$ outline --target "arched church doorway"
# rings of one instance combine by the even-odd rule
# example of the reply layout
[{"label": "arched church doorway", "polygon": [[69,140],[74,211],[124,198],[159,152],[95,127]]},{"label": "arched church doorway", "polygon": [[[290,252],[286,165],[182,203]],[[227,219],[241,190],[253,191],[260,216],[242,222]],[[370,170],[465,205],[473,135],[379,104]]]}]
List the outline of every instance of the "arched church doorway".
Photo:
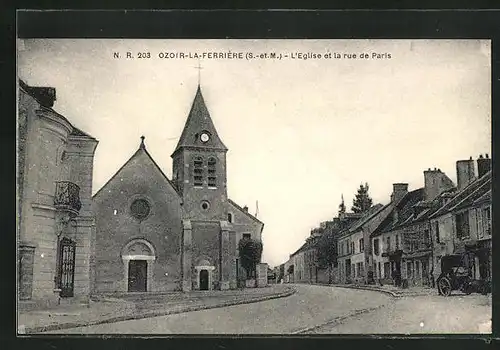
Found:
[{"label": "arched church doorway", "polygon": [[194,288],[196,290],[213,290],[213,275],[215,268],[208,260],[202,259],[198,263],[194,268],[196,272],[196,276]]},{"label": "arched church doorway", "polygon": [[143,239],[131,240],[123,249],[122,256],[124,267],[124,272],[123,291],[132,292],[144,292],[153,291],[154,288],[152,284],[153,280],[153,266],[155,259],[155,251],[151,243]]},{"label": "arched church doorway", "polygon": [[147,260],[129,260],[128,283],[128,292],[147,292]]},{"label": "arched church doorway", "polygon": [[200,290],[208,290],[209,288],[209,274],[208,270],[204,269],[200,271]]}]

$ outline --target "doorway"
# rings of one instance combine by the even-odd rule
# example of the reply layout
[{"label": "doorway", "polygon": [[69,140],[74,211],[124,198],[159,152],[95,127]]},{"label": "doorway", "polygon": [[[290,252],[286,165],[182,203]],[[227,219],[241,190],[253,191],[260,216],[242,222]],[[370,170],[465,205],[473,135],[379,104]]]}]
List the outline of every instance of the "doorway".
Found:
[{"label": "doorway", "polygon": [[200,290],[208,290],[209,288],[209,274],[208,270],[204,269],[200,271]]},{"label": "doorway", "polygon": [[76,244],[74,241],[64,238],[60,242],[59,250],[58,272],[59,288],[61,289],[60,294],[61,297],[73,297],[74,293],[74,285],[75,263],[75,252]]},{"label": "doorway", "polygon": [[428,263],[426,260],[422,260],[421,263],[422,277],[423,285],[427,285],[428,286],[430,284],[428,272]]},{"label": "doorway", "polygon": [[345,264],[345,278],[346,282],[350,282],[351,280],[351,261],[350,259],[346,259]]},{"label": "doorway", "polygon": [[128,292],[147,292],[147,260],[129,260],[128,281]]}]

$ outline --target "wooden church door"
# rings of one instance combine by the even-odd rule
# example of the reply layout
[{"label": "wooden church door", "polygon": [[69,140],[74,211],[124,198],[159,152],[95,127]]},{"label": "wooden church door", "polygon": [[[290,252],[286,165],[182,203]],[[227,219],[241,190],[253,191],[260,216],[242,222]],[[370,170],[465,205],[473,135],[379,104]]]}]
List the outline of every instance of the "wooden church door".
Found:
[{"label": "wooden church door", "polygon": [[207,270],[201,270],[200,273],[200,290],[208,290],[209,288],[209,274]]},{"label": "wooden church door", "polygon": [[129,260],[128,284],[128,292],[147,292],[147,260]]}]

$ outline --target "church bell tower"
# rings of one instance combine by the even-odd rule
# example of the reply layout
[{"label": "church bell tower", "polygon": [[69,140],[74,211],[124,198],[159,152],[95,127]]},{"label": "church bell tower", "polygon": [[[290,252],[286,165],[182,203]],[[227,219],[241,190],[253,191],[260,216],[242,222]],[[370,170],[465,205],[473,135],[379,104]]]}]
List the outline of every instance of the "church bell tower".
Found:
[{"label": "church bell tower", "polygon": [[227,216],[226,210],[227,192],[226,155],[228,150],[219,137],[207,108],[199,84],[183,130],[175,150],[171,156],[173,160],[173,182],[182,196],[184,209],[188,219],[201,220],[225,220]]}]

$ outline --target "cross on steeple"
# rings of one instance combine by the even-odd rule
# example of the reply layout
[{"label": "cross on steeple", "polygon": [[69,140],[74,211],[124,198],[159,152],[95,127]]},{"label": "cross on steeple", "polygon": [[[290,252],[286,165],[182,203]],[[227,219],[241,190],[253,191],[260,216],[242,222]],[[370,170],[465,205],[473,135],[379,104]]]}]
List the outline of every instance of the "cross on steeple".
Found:
[{"label": "cross on steeple", "polygon": [[198,69],[198,85],[200,85],[200,81],[201,69],[203,69],[203,67],[201,65],[200,61],[198,61],[198,66],[194,67],[194,68]]}]

